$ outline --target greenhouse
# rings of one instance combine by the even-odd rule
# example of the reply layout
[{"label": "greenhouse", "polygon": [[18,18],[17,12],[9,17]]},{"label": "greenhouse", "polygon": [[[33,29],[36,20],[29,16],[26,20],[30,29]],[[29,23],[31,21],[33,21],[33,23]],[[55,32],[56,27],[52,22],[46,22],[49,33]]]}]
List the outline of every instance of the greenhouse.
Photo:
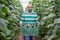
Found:
[{"label": "greenhouse", "polygon": [[60,0],[0,0],[0,40],[60,40]]}]

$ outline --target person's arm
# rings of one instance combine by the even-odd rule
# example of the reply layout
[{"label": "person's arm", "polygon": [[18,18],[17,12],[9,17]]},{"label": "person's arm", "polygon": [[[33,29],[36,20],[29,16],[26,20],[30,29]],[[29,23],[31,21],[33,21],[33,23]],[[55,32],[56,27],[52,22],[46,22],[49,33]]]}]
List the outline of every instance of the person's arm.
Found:
[{"label": "person's arm", "polygon": [[22,16],[21,19],[18,24],[19,27],[23,26],[22,25]]},{"label": "person's arm", "polygon": [[38,24],[38,28],[40,26],[40,22],[38,21],[40,21],[40,17],[38,16],[36,12],[33,13],[36,15],[37,15],[38,20],[37,18],[38,22],[37,21]]},{"label": "person's arm", "polygon": [[38,17],[38,27],[40,26],[40,22],[39,21],[40,21],[40,17]]},{"label": "person's arm", "polygon": [[22,21],[20,21],[19,25],[20,23],[20,28],[22,25]]},{"label": "person's arm", "polygon": [[21,20],[18,24],[18,25],[20,28],[22,24]]},{"label": "person's arm", "polygon": [[[19,23],[18,24],[19,27],[23,26],[22,25],[22,16],[21,19]],[[23,12],[22,15],[26,13],[27,12]]]}]

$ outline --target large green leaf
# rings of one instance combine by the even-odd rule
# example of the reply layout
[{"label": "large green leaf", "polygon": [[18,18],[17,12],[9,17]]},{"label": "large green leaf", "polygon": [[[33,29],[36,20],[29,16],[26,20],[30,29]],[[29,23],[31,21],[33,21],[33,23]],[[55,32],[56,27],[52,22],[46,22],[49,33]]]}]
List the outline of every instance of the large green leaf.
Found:
[{"label": "large green leaf", "polygon": [[52,13],[48,15],[48,18],[52,18],[56,16],[54,13]]},{"label": "large green leaf", "polygon": [[54,24],[60,24],[60,18],[58,18],[54,20]]}]

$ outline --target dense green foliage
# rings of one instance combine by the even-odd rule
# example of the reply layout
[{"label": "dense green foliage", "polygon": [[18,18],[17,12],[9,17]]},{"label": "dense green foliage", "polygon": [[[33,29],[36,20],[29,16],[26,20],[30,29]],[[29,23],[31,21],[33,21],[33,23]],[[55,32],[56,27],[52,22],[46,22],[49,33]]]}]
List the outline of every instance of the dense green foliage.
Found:
[{"label": "dense green foliage", "polygon": [[[37,12],[37,13],[39,17],[40,26],[39,29],[39,35],[42,39],[46,40],[44,39],[49,40],[54,40],[52,39],[56,40],[60,40],[59,37],[60,39],[60,0],[32,0],[32,2],[31,2],[34,7],[34,11]],[[18,24],[20,20],[21,13],[23,12],[22,7],[20,3],[20,0],[0,0],[0,40],[13,40],[17,32],[16,32],[18,29]]]},{"label": "dense green foliage", "polygon": [[[60,4],[59,0],[32,0],[32,4],[34,7],[34,11],[37,12],[38,15],[39,16],[40,27],[39,27],[39,36],[41,36],[41,37],[46,39],[49,40],[49,39],[52,40],[52,38],[54,38],[56,36],[56,33],[60,33],[60,31],[59,32],[54,32],[57,31],[56,29],[59,29],[58,27],[60,27],[60,26],[57,27],[56,25],[60,24],[60,21],[59,20],[60,20],[60,5],[59,4]],[[46,36],[48,36],[47,38],[45,38]],[[57,35],[57,37],[59,36]],[[53,37],[51,38],[51,37]],[[44,36],[45,36],[45,37]]]},{"label": "dense green foliage", "polygon": [[21,13],[23,12],[22,5],[21,7],[20,0],[0,0],[0,40],[9,40],[13,38],[16,33],[16,31],[18,28],[18,23],[20,20]]}]

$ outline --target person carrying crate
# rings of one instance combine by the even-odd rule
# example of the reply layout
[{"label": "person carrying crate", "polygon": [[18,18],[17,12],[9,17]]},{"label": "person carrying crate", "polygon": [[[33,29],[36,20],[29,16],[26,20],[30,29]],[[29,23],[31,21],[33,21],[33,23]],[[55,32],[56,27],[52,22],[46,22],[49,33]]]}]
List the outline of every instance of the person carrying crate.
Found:
[{"label": "person carrying crate", "polygon": [[21,31],[21,35],[24,36],[24,40],[34,40],[34,36],[38,36],[38,18],[37,13],[33,11],[33,7],[30,3],[27,7],[27,11],[23,12],[22,15],[20,23],[21,25],[20,24],[21,28],[20,26]]}]

